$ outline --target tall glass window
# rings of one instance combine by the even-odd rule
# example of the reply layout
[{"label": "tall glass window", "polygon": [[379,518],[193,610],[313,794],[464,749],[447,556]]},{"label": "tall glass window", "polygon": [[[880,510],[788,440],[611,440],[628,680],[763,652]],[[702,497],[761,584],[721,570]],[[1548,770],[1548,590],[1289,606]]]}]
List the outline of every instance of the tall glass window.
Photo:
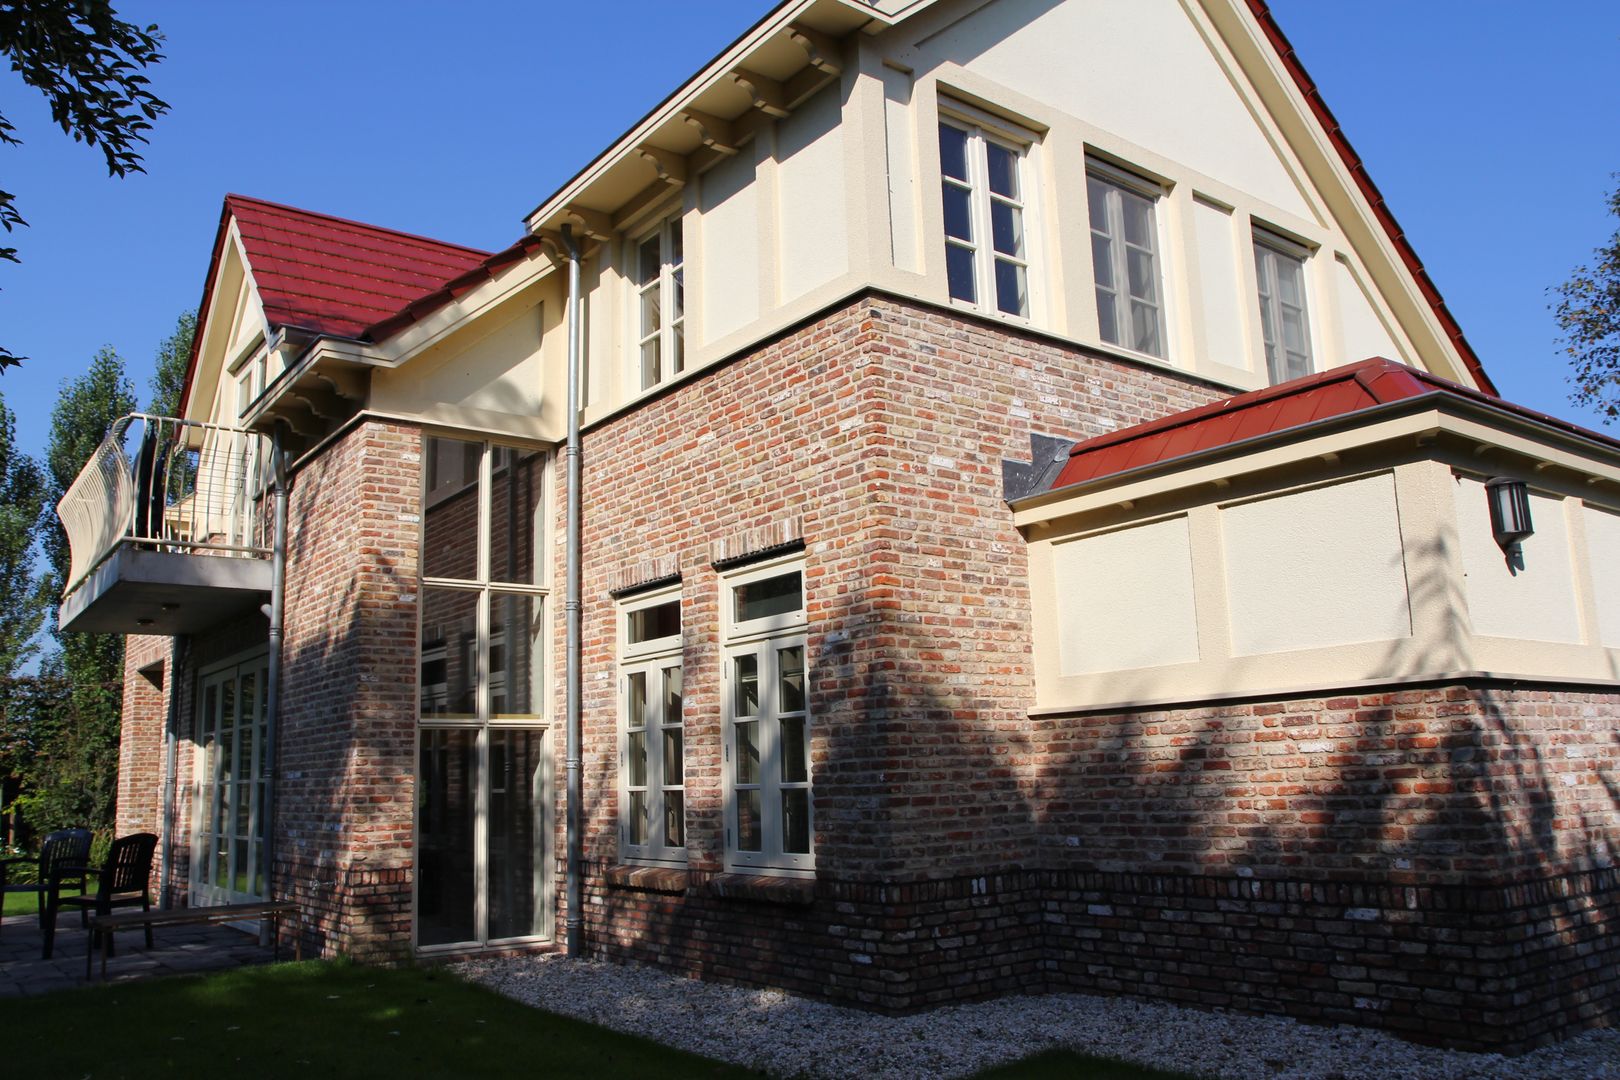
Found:
[{"label": "tall glass window", "polygon": [[726,863],[734,869],[785,872],[814,870],[814,829],[804,568],[801,556],[741,570],[722,579],[722,612],[725,734],[724,761],[727,800]]},{"label": "tall glass window", "polygon": [[620,770],[620,849],[627,861],[673,864],[685,863],[685,748],[681,613],[679,589],[662,590],[621,601],[619,606],[621,677]]},{"label": "tall glass window", "polygon": [[1087,191],[1099,329],[1104,341],[1156,357],[1166,357],[1165,318],[1156,206],[1162,192],[1150,183],[1095,160],[1088,167]]},{"label": "tall glass window", "polygon": [[543,558],[547,456],[541,452],[431,435],[424,439],[423,541],[421,555],[416,937],[419,947],[474,945],[549,935],[550,896],[544,857],[550,771],[549,730],[544,705],[544,653],[547,591]]},{"label": "tall glass window", "polygon": [[1024,145],[965,121],[949,118],[940,121],[939,134],[943,215],[948,289],[951,299],[986,310],[1026,318],[1030,315],[1029,258],[1023,173]]},{"label": "tall glass window", "polygon": [[684,256],[681,218],[677,216],[665,220],[653,231],[635,243],[630,254],[632,277],[636,289],[635,322],[640,388],[646,391],[684,371]]},{"label": "tall glass window", "polygon": [[1271,233],[1257,230],[1254,236],[1256,275],[1264,351],[1270,381],[1274,384],[1310,374],[1313,368],[1306,300],[1305,273],[1306,249]]}]

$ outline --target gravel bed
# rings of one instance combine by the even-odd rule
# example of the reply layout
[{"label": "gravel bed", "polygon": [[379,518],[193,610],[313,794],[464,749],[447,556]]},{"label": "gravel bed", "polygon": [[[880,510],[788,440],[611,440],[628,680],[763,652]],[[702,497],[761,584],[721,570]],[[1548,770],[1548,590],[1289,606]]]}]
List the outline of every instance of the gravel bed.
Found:
[{"label": "gravel bed", "polygon": [[891,1078],[963,1076],[1055,1046],[1203,1076],[1249,1080],[1448,1080],[1465,1077],[1564,1080],[1620,1078],[1620,1031],[1598,1030],[1515,1059],[1419,1046],[1361,1028],[1313,1026],[1282,1018],[1247,1016],[1079,994],[1052,994],[941,1008],[915,1017],[886,1017],[802,998],[783,992],[706,983],[654,969],[551,955],[464,962],[452,970],[516,1000],[777,1076]]}]

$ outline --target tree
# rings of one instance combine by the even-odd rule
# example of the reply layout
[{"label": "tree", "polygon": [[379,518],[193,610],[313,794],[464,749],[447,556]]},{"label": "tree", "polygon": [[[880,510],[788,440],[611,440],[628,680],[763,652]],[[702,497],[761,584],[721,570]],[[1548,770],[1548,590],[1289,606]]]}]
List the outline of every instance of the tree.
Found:
[{"label": "tree", "polygon": [[[1573,367],[1571,401],[1598,411],[1607,425],[1620,417],[1620,227],[1605,245],[1595,249],[1593,263],[1577,267],[1572,276],[1555,290],[1558,299],[1553,308]],[[1608,197],[1609,212],[1620,219],[1620,185]]]},{"label": "tree", "polygon": [[38,650],[36,638],[49,604],[34,571],[34,547],[44,510],[44,477],[38,464],[16,447],[14,416],[0,398],[0,680],[10,680]]},{"label": "tree", "polygon": [[47,597],[34,573],[34,552],[43,510],[44,477],[37,463],[16,448],[13,416],[0,399],[0,844],[10,841],[15,833],[13,807],[35,762],[36,708],[35,680],[19,677],[20,669],[38,650],[37,635],[49,606]]},{"label": "tree", "polygon": [[[143,28],[119,19],[109,0],[5,0],[0,5],[0,52],[25,84],[38,90],[45,98],[55,123],[76,140],[101,149],[110,176],[121,178],[144,169],[138,147],[148,141],[145,132],[170,106],[150,92],[143,70],[161,61],[162,36],[155,24]],[[0,189],[0,225],[8,234],[24,224],[12,194]],[[14,125],[0,112],[0,144],[21,145]],[[23,360],[0,346],[0,371]],[[17,248],[0,246],[0,260],[18,262]]]},{"label": "tree", "polygon": [[156,416],[169,417],[176,416],[183,391],[196,327],[196,313],[187,310],[178,318],[174,332],[159,345],[154,374],[150,383],[151,397],[148,411]]},{"label": "tree", "polygon": [[[120,634],[65,634],[53,626],[57,650],[41,662],[40,692],[28,701],[49,701],[49,707],[25,710],[38,760],[21,801],[22,814],[37,831],[69,822],[110,827],[115,800],[121,715],[124,640]],[[53,507],[120,418],[136,408],[135,394],[119,355],[109,346],[98,351],[85,375],[64,384],[53,415],[45,463],[45,504]],[[69,573],[70,551],[60,522],[51,517],[44,528],[43,544],[48,568],[42,586],[52,598],[60,595]]]}]

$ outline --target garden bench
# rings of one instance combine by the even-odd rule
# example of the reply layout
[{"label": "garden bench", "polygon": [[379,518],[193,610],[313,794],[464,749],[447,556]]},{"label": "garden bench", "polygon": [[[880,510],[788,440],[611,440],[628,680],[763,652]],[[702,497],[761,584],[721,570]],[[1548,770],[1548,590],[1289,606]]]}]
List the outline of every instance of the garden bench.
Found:
[{"label": "garden bench", "polygon": [[[113,933],[121,929],[144,928],[149,932],[154,928],[225,923],[258,919],[271,919],[273,956],[279,960],[279,929],[283,918],[290,917],[293,923],[295,959],[302,960],[301,938],[302,920],[298,904],[289,900],[121,913],[92,915],[89,919],[93,943],[99,936],[101,955],[101,978],[105,980]],[[90,979],[93,948],[87,948],[86,979]]]}]

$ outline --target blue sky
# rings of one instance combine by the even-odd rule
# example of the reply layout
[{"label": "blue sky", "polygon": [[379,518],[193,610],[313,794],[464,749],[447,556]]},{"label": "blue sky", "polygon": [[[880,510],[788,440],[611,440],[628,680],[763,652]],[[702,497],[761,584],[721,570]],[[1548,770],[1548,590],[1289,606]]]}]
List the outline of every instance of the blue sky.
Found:
[{"label": "blue sky", "polygon": [[[95,349],[109,343],[123,353],[144,399],[154,351],[181,311],[198,303],[223,194],[235,191],[476,246],[495,248],[518,238],[523,215],[772,5],[764,0],[571,4],[378,2],[203,3],[198,0],[120,0],[123,17],[162,25],[169,57],[153,74],[156,91],[174,107],[153,131],[145,176],[110,181],[96,152],[71,142],[52,127],[41,102],[0,71],[0,100],[27,145],[0,149],[0,186],[13,192],[32,227],[15,235],[23,266],[0,265],[0,342],[31,359],[0,377],[25,449],[42,449],[58,384],[83,371]],[[1509,4],[1506,0],[1273,0],[1273,9],[1500,388],[1511,400],[1595,426],[1569,403],[1546,293],[1615,229],[1603,199],[1620,167],[1620,115],[1613,106],[1620,68],[1620,3]]]}]

